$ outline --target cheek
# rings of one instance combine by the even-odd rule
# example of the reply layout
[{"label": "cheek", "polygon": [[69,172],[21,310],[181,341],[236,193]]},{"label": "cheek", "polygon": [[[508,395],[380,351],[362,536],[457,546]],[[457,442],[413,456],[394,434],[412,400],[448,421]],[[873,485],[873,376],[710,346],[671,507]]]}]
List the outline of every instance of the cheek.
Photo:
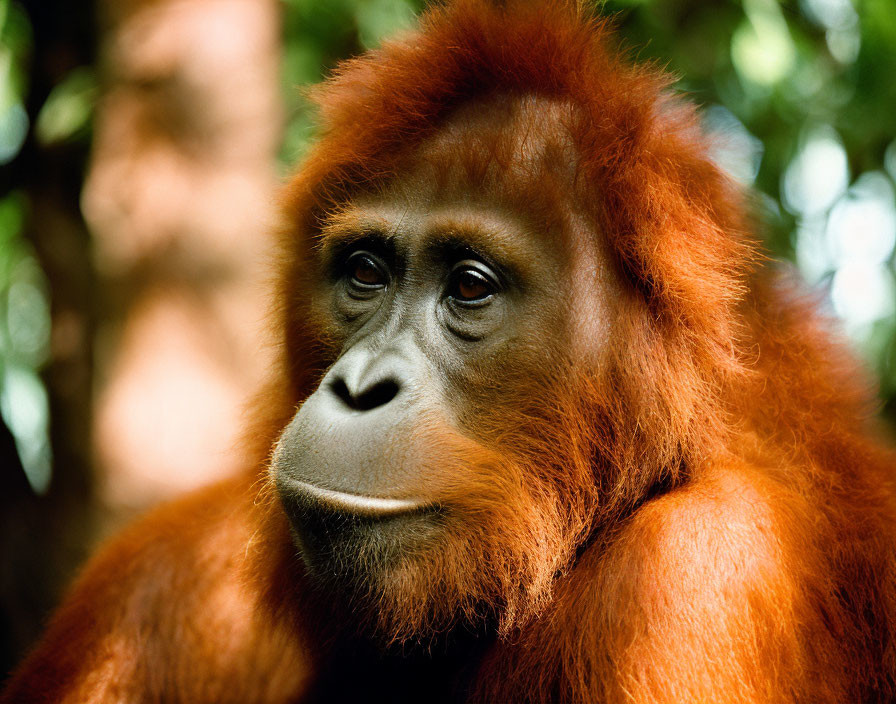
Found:
[{"label": "cheek", "polygon": [[[454,422],[463,434],[480,439],[493,446],[504,446],[508,436],[516,434],[523,426],[528,427],[533,418],[542,418],[552,406],[544,400],[552,397],[559,377],[561,382],[566,374],[562,371],[566,366],[550,338],[558,339],[557,332],[552,330],[550,335],[535,334],[510,337],[500,344],[492,345],[451,364],[445,377],[446,385],[445,399]],[[523,448],[526,442],[519,442],[513,446]]]},{"label": "cheek", "polygon": [[624,285],[608,246],[602,237],[595,236],[593,227],[589,225],[583,216],[574,212],[567,214],[566,229],[571,235],[566,245],[566,260],[569,264],[564,273],[565,284],[563,298],[566,302],[565,327],[561,334],[568,342],[568,354],[584,367],[595,369],[600,368],[612,344],[611,335],[615,321],[632,299],[632,291]]},{"label": "cheek", "polygon": [[388,293],[384,291],[373,291],[359,295],[351,295],[345,282],[338,282],[332,289],[328,298],[328,302],[331,313],[337,323],[349,329],[357,328],[378,311],[382,307],[389,297]]},{"label": "cheek", "polygon": [[[499,296],[491,303],[477,307],[471,307],[444,301],[436,306],[436,317],[441,328],[461,342],[472,343],[481,343],[487,348],[489,339],[502,338],[507,327],[512,324],[512,308],[504,298]],[[470,345],[458,345],[462,350]]]},{"label": "cheek", "polygon": [[335,300],[347,298],[327,289],[322,289],[312,298],[308,314],[308,319],[315,332],[315,341],[323,347],[322,351],[328,364],[334,362],[346,345],[376,310],[374,305],[369,301],[353,301],[345,305],[337,305]]}]

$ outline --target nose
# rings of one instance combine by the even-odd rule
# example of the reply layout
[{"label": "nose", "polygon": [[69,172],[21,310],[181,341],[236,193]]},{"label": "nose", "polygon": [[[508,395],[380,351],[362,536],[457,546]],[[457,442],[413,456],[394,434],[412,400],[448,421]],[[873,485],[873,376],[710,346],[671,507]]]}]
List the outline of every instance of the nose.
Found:
[{"label": "nose", "polygon": [[363,350],[351,350],[339,360],[330,372],[329,389],[345,406],[354,411],[371,411],[386,405],[393,401],[407,385],[407,363],[392,353],[374,357]]},{"label": "nose", "polygon": [[387,404],[398,395],[399,387],[398,382],[392,379],[384,379],[375,381],[372,385],[351,389],[343,378],[335,378],[332,383],[332,391],[344,404],[353,410],[362,411],[368,411]]}]

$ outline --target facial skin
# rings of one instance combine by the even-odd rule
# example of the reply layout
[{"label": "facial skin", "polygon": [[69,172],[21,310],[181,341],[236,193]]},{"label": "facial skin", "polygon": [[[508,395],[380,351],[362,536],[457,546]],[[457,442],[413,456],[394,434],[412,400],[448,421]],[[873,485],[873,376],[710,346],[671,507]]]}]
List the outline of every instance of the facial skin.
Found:
[{"label": "facial skin", "polygon": [[[511,612],[532,612],[546,596],[555,572],[563,568],[587,526],[586,499],[573,508],[563,496],[587,497],[591,487],[561,488],[547,461],[560,455],[574,465],[588,460],[563,454],[590,449],[564,445],[564,391],[573,375],[585,373],[570,363],[568,341],[580,338],[600,339],[607,320],[575,313],[583,290],[596,290],[607,267],[563,213],[576,211],[568,198],[545,207],[546,197],[556,199],[556,159],[571,157],[558,124],[509,125],[562,111],[536,100],[504,100],[460,114],[409,158],[401,176],[377,191],[359,194],[330,216],[322,229],[316,265],[315,312],[336,359],[279,439],[273,465],[276,482],[310,574],[343,590],[365,593],[383,612],[409,598],[433,625],[444,627],[460,616],[478,618],[478,602],[504,605],[498,620],[509,623]],[[449,595],[443,614],[429,594]],[[530,550],[508,552],[504,545],[528,545]],[[427,629],[418,622],[415,637]]]},{"label": "facial skin", "polygon": [[[540,350],[548,357],[551,326],[557,327],[559,268],[547,243],[527,232],[527,225],[488,202],[479,207],[449,204],[432,197],[403,201],[389,195],[352,204],[325,230],[320,266],[325,273],[319,301],[341,353],[294,421],[304,441],[289,443],[292,429],[283,436],[282,452],[290,452],[292,464],[309,468],[294,478],[358,497],[339,497],[347,509],[372,514],[417,508],[439,499],[432,477],[420,477],[418,467],[426,461],[427,450],[413,448],[414,428],[427,416],[459,426],[482,394],[515,370],[501,367],[522,349]],[[295,456],[301,445],[308,451],[345,457],[341,464],[317,467],[309,456]],[[396,453],[395,442],[409,446]]]}]

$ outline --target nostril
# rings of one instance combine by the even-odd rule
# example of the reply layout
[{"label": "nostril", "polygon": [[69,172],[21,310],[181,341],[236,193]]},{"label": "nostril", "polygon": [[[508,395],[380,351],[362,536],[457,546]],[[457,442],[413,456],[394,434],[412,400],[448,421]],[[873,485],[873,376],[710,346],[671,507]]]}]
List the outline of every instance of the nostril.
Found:
[{"label": "nostril", "polygon": [[356,395],[352,393],[343,379],[338,378],[332,382],[332,389],[336,396],[351,409],[361,411],[367,411],[387,404],[398,394],[399,386],[394,380],[388,379],[377,382],[369,388]]},{"label": "nostril", "polygon": [[377,383],[371,388],[365,391],[356,398],[356,405],[358,409],[363,411],[371,409],[387,404],[397,395],[399,388],[397,382],[390,380],[384,380]]},{"label": "nostril", "polygon": [[355,402],[346,384],[343,379],[337,378],[332,382],[331,387],[334,394],[346,405],[354,409],[355,406]]}]

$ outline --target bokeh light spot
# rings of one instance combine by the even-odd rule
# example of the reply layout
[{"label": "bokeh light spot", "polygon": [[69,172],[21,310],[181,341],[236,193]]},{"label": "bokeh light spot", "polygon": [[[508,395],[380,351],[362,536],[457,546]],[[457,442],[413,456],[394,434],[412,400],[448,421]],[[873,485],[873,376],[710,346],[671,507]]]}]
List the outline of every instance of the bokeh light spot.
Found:
[{"label": "bokeh light spot", "polygon": [[884,165],[887,172],[892,179],[896,181],[896,138],[887,147],[884,154]]},{"label": "bokeh light spot", "polygon": [[51,451],[49,445],[49,403],[46,391],[40,379],[34,371],[17,365],[6,365],[3,375],[0,396],[0,412],[5,423],[14,436],[19,457],[29,482],[34,491],[39,494],[45,493],[49,485],[51,477]]},{"label": "bokeh light spot", "polygon": [[817,24],[828,29],[841,28],[857,24],[858,18],[851,0],[801,0],[801,7],[805,15]]},{"label": "bokeh light spot", "polygon": [[894,287],[892,275],[886,266],[866,261],[850,261],[837,270],[833,278],[830,295],[835,312],[842,318],[848,333],[861,344],[867,334],[869,325],[875,321],[892,315],[894,311]]},{"label": "bokeh light spot", "polygon": [[35,134],[40,144],[47,145],[63,141],[74,136],[86,127],[91,117],[96,94],[96,81],[92,71],[86,68],[80,68],[73,71],[51,90],[37,117],[35,128]]},{"label": "bokeh light spot", "polygon": [[845,27],[828,29],[825,35],[827,47],[833,57],[842,64],[851,64],[857,59],[861,45],[861,36],[858,23]]},{"label": "bokeh light spot", "polygon": [[23,106],[19,103],[15,103],[4,110],[0,114],[0,165],[10,162],[19,152],[25,140],[28,131],[29,123],[27,114]]},{"label": "bokeh light spot", "polygon": [[886,175],[880,172],[870,172],[863,175],[836,204],[832,210],[827,225],[827,238],[838,264],[856,261],[875,264],[884,263],[891,255],[896,244],[896,207],[892,185]]},{"label": "bokeh light spot", "polygon": [[826,216],[816,216],[800,220],[795,233],[795,255],[797,265],[806,280],[811,284],[817,284],[835,268],[836,262],[826,237]]},{"label": "bokeh light spot", "polygon": [[746,17],[732,37],[731,52],[732,60],[736,69],[741,77],[752,83],[764,86],[771,86],[783,79],[792,69],[795,62],[796,51],[786,22],[781,15],[779,7],[774,0],[745,0],[744,5]]},{"label": "bokeh light spot", "polygon": [[749,185],[754,182],[760,166],[764,149],[762,142],[752,135],[738,118],[728,109],[720,105],[713,105],[704,112],[703,121],[706,128],[713,136],[710,155],[717,165],[742,184]]},{"label": "bokeh light spot", "polygon": [[807,216],[820,213],[828,209],[843,192],[848,184],[849,176],[847,156],[837,131],[828,125],[821,125],[812,129],[806,134],[796,155],[786,169],[782,184],[782,194],[785,207],[794,214]]}]

